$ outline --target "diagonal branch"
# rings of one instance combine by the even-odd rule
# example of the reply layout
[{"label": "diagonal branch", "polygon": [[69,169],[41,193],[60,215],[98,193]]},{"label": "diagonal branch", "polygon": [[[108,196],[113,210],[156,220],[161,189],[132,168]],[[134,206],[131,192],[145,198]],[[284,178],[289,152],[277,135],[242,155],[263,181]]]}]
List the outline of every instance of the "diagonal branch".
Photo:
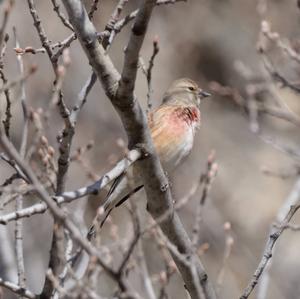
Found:
[{"label": "diagonal branch", "polygon": [[272,255],[274,252],[274,247],[276,242],[285,229],[288,227],[288,223],[300,207],[300,180],[298,179],[293,189],[286,202],[280,210],[277,216],[277,218],[280,222],[278,226],[273,225],[270,231],[269,236],[264,249],[262,257],[255,271],[251,280],[248,285],[245,289],[240,299],[247,299],[250,295],[260,280],[263,279],[264,284],[268,285],[267,276],[268,274],[264,275],[264,272],[271,260]]},{"label": "diagonal branch", "polygon": [[[147,123],[146,117],[139,104],[134,94],[134,88],[137,69],[139,51],[142,45],[152,11],[156,3],[156,0],[147,0],[142,2],[133,27],[131,33],[130,40],[125,52],[125,59],[121,79],[110,58],[98,41],[96,31],[90,20],[81,0],[63,0],[68,15],[74,29],[85,52],[107,95],[118,112],[129,139],[129,148],[138,147],[142,149],[145,158],[138,163],[140,174],[144,182],[148,201],[148,209],[150,213],[155,219],[161,215],[166,211],[173,209],[173,203],[167,178],[165,176],[153,145]],[[182,276],[188,290],[192,298],[215,298],[215,294],[209,283],[206,272],[199,259],[193,252],[191,242],[177,214],[173,212],[165,220],[160,223],[161,228],[168,238],[176,247],[180,253],[188,257],[194,266],[190,267],[175,255],[173,257]],[[202,287],[203,295],[199,293],[199,286]]]},{"label": "diagonal branch", "polygon": [[[85,196],[91,194],[96,194],[108,184],[123,173],[126,169],[141,157],[140,151],[135,150],[131,150],[124,159],[119,162],[113,169],[109,171],[105,174],[98,180],[92,184],[78,189],[73,191],[69,191],[65,192],[58,196],[53,196],[52,198],[58,205],[71,202],[77,199]],[[5,225],[9,222],[22,218],[30,217],[32,215],[44,213],[48,208],[45,203],[38,203],[23,209],[16,212],[12,212],[5,215],[0,215],[0,224]]]},{"label": "diagonal branch", "polygon": [[259,264],[251,280],[248,285],[240,299],[247,299],[257,284],[260,283],[257,298],[264,298],[266,297],[269,281],[269,273],[272,262],[271,258],[275,251],[276,247],[274,248],[276,242],[279,237],[284,230],[288,227],[288,223],[296,212],[300,207],[300,179],[298,178],[294,186],[286,200],[283,205],[278,212],[276,220],[279,224],[278,226],[272,226],[270,230],[269,237],[264,250],[263,255]]},{"label": "diagonal branch", "polygon": [[36,299],[37,297],[35,294],[28,290],[20,286],[8,281],[6,281],[1,278],[0,279],[0,286],[2,286],[6,288],[14,293],[27,298],[32,299]]},{"label": "diagonal branch", "polygon": [[[38,179],[33,171],[27,163],[23,159],[12,144],[4,134],[0,130],[0,144],[10,157],[12,160],[13,158],[25,174],[33,186],[34,186],[37,193],[40,198],[47,206],[51,212],[57,223],[61,224],[64,227],[70,232],[70,234],[74,241],[78,243],[90,256],[94,256],[98,263],[112,279],[121,284],[117,275],[117,273],[104,262],[102,254],[98,251],[96,247],[92,246],[81,233],[79,229],[69,217],[67,217],[65,210],[61,209],[53,200],[44,187]],[[39,298],[49,298],[43,291]]]}]

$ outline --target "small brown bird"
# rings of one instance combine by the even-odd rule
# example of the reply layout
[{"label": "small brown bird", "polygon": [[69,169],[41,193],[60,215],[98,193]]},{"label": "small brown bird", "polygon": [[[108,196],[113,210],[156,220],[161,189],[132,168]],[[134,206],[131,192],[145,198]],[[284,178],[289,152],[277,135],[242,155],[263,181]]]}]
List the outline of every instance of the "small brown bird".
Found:
[{"label": "small brown bird", "polygon": [[[211,95],[204,91],[192,80],[184,78],[173,82],[163,97],[162,103],[156,110],[149,114],[148,123],[153,141],[164,170],[169,173],[173,172],[176,167],[190,152],[193,146],[196,129],[199,127],[201,118],[200,113],[200,100]],[[89,232],[90,236],[94,234],[95,229],[98,225],[102,226],[105,220],[112,210],[124,202],[131,195],[143,187],[142,179],[136,174],[136,169],[133,164],[124,174],[115,179],[104,201],[98,210],[97,215]]]}]

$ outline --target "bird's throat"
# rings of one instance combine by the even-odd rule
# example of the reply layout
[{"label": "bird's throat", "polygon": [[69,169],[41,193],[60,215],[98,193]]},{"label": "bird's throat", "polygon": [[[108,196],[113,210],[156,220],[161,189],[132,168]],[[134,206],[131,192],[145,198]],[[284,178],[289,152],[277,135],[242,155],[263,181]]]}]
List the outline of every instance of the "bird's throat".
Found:
[{"label": "bird's throat", "polygon": [[179,119],[185,121],[188,125],[192,125],[199,124],[200,122],[200,112],[198,108],[194,106],[190,106],[192,107],[181,107],[176,109],[176,113],[177,113]]}]

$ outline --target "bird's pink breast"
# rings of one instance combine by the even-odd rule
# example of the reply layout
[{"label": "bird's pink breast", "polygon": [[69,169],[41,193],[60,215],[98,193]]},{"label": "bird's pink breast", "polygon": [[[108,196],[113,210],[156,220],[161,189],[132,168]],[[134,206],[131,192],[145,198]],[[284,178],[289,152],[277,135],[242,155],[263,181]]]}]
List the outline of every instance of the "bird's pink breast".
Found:
[{"label": "bird's pink breast", "polygon": [[200,111],[195,107],[175,107],[170,106],[155,112],[153,120],[151,130],[154,143],[160,157],[161,161],[166,167],[168,169],[175,167],[190,151],[192,149],[195,130],[200,121]]}]

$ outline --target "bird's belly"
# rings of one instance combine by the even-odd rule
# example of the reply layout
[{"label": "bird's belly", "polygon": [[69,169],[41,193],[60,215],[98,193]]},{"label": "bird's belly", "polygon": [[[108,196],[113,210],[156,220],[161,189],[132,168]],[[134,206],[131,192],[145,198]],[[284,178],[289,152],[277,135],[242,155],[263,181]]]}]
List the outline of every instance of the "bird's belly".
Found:
[{"label": "bird's belly", "polygon": [[184,136],[176,136],[176,138],[173,137],[175,136],[171,136],[168,143],[163,149],[158,151],[159,156],[163,167],[165,171],[170,172],[172,172],[177,165],[189,154],[193,146],[194,136],[193,128],[190,127],[188,130],[187,129],[183,135]]}]

